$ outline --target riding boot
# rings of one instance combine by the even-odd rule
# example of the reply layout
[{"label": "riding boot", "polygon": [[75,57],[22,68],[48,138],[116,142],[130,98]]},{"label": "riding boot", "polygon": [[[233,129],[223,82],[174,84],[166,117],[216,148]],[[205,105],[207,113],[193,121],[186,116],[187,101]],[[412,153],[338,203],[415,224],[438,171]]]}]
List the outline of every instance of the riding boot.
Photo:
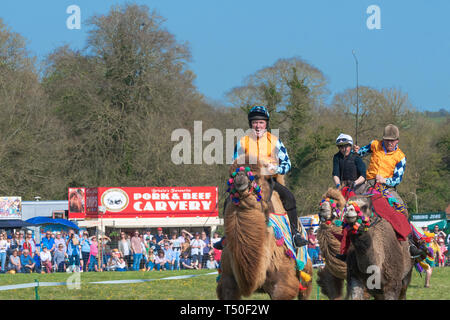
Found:
[{"label": "riding boot", "polygon": [[287,212],[290,222],[291,231],[293,243],[297,248],[308,244],[308,241],[304,239],[299,231],[297,230],[298,226],[298,217],[296,207],[296,203],[295,198],[288,188],[278,182],[274,180],[273,183],[273,189],[278,192],[283,206]]},{"label": "riding boot", "polygon": [[298,218],[296,208],[294,208],[287,211],[291,226],[292,239],[294,244],[297,248],[304,246],[308,244],[307,240],[303,238],[302,234],[299,232],[298,227]]}]

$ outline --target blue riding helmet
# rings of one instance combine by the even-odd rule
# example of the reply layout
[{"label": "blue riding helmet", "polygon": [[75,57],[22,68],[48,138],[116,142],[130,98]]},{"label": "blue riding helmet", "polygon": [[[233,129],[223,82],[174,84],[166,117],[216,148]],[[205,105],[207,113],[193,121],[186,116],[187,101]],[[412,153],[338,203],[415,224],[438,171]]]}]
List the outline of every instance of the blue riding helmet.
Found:
[{"label": "blue riding helmet", "polygon": [[248,114],[249,127],[250,126],[251,128],[251,122],[254,120],[266,120],[268,123],[270,118],[268,110],[263,106],[255,106],[253,107],[252,107]]}]

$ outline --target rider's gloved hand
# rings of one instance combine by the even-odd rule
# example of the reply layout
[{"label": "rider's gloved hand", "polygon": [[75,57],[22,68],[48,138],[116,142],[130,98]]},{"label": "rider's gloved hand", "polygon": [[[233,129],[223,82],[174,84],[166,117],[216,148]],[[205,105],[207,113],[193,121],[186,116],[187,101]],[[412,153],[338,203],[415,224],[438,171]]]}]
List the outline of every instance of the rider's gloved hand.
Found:
[{"label": "rider's gloved hand", "polygon": [[268,168],[269,171],[273,174],[277,174],[278,172],[278,166],[273,164],[269,164],[267,168]]}]

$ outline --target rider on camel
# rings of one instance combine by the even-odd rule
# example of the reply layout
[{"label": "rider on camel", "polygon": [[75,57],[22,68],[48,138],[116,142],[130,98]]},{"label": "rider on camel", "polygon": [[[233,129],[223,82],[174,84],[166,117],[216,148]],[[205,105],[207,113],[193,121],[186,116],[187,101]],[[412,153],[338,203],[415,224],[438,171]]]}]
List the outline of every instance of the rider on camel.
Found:
[{"label": "rider on camel", "polygon": [[333,169],[332,173],[334,182],[337,188],[349,186],[356,194],[362,194],[362,190],[366,179],[366,165],[359,156],[352,152],[353,140],[351,136],[346,134],[341,133],[336,140],[336,145],[339,150],[333,157]]},{"label": "rider on camel", "polygon": [[[286,149],[281,140],[268,131],[270,118],[268,110],[263,106],[255,106],[248,112],[248,121],[251,129],[251,133],[242,137],[235,146],[233,160],[237,159],[240,155],[245,155],[258,160],[278,158],[278,163],[270,163],[267,168],[270,174],[277,175],[285,175],[290,171],[291,163]],[[303,238],[301,234],[298,230],[298,218],[295,198],[289,189],[275,179],[272,179],[273,185],[273,189],[278,192],[284,207],[287,212],[289,218],[293,242],[296,247],[304,246],[308,244],[307,240]],[[222,242],[224,238],[213,246],[219,250],[223,248]],[[224,208],[224,213],[227,202],[226,200]]]},{"label": "rider on camel", "polygon": [[406,156],[400,149],[398,146],[399,138],[399,129],[395,125],[389,124],[384,129],[382,140],[372,140],[369,145],[363,147],[355,146],[354,149],[359,156],[364,157],[371,153],[370,162],[366,177],[368,185],[372,187],[375,183],[379,183],[385,185],[390,194],[394,197],[402,204],[404,203],[395,188],[401,183],[405,171],[406,163]]},{"label": "rider on camel", "polygon": [[[387,187],[389,194],[395,198],[399,203],[403,204],[403,201],[395,189],[401,182],[405,171],[406,161],[406,155],[398,148],[399,136],[399,130],[397,126],[390,124],[384,128],[382,140],[373,140],[367,145],[361,148],[355,145],[353,150],[361,157],[371,154],[369,166],[366,175],[365,189],[372,187],[377,183],[381,184]],[[411,232],[408,237],[410,245],[410,252],[412,257],[420,257],[424,252],[417,248]],[[341,248],[341,254],[337,254],[337,258],[345,261],[347,248]]]}]

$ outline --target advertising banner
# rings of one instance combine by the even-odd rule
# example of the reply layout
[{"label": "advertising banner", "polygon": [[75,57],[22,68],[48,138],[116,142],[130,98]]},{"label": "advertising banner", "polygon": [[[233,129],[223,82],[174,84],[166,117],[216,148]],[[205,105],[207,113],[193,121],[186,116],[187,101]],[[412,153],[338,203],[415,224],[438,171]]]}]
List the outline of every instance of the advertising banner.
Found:
[{"label": "advertising banner", "polygon": [[[105,211],[102,215],[105,218],[121,218],[184,217],[191,217],[218,216],[218,188],[214,186],[200,187],[111,187],[83,188],[73,189],[72,193],[76,192],[81,193],[77,190],[83,189],[85,198],[86,208],[84,214],[84,218],[98,218],[101,213],[98,208],[103,207]],[[72,213],[71,208],[69,208],[69,217],[75,218],[76,216],[81,217],[77,212]],[[71,192],[69,189],[69,196]],[[73,208],[79,208],[79,206]]]},{"label": "advertising banner", "polygon": [[0,197],[0,219],[21,219],[22,215],[22,212],[21,197]]},{"label": "advertising banner", "polygon": [[86,212],[86,206],[85,208],[86,200],[86,188],[69,188],[68,196],[69,208],[69,219],[76,219],[76,218],[80,219],[85,218]]}]

